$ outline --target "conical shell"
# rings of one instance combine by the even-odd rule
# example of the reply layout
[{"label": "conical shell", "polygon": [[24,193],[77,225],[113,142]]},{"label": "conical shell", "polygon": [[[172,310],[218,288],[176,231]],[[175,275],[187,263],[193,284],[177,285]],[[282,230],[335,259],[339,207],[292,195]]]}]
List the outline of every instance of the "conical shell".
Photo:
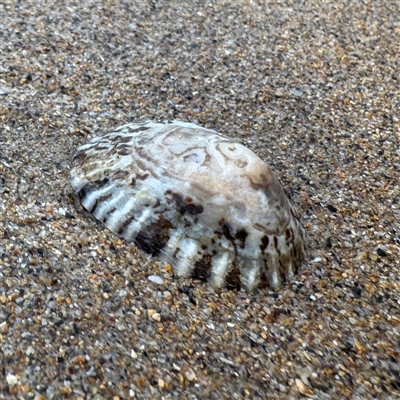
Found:
[{"label": "conical shell", "polygon": [[293,277],[304,257],[303,242],[303,229],[291,204],[269,166],[247,148],[213,131],[190,123],[174,122],[169,124],[149,122],[140,124],[131,124],[120,127],[110,134],[93,139],[79,148],[74,158],[71,174],[71,185],[82,206],[111,231],[129,241],[133,241],[143,250],[159,257],[164,261],[171,264],[176,276],[195,276],[209,280],[213,286],[244,287],[250,290],[257,286],[268,285],[274,288]]}]

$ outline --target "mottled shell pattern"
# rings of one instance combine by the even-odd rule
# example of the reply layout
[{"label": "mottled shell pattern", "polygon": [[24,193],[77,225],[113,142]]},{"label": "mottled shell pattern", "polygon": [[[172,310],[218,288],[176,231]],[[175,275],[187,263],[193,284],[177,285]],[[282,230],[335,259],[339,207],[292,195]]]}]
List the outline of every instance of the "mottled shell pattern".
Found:
[{"label": "mottled shell pattern", "polygon": [[166,123],[147,122],[122,126],[111,133],[91,140],[79,148],[74,158],[71,174],[71,184],[83,207],[110,230],[128,241],[134,241],[138,247],[172,265],[175,276],[192,276],[208,280],[215,287],[244,287],[250,290],[257,286],[269,286],[274,288],[293,277],[304,257],[303,242],[303,229],[292,206],[279,182],[268,165],[247,148],[216,132],[193,124],[180,122]]}]

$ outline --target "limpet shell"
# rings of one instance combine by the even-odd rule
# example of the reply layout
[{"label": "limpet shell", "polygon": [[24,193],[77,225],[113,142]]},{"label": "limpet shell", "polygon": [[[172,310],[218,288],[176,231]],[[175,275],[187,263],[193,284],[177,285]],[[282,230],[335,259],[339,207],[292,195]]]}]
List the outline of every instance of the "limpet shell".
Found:
[{"label": "limpet shell", "polygon": [[250,290],[257,286],[278,287],[283,281],[292,279],[304,257],[303,240],[303,230],[296,213],[279,182],[268,165],[247,148],[216,132],[193,124],[180,122],[166,123],[148,122],[121,126],[113,132],[91,140],[76,151],[71,172],[71,184],[75,194],[84,208],[113,232],[129,241],[134,241],[138,247],[172,265],[175,276],[193,276],[206,279],[215,287],[244,287]]}]

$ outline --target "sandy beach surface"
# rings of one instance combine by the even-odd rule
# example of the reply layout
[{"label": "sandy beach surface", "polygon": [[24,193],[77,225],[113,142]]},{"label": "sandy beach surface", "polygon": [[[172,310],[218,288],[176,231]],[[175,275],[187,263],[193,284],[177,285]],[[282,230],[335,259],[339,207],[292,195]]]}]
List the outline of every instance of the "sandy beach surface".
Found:
[{"label": "sandy beach surface", "polygon": [[[332,399],[396,399],[400,397],[400,2],[387,0],[321,1],[78,1],[2,0],[0,10],[0,399]],[[189,121],[212,128],[246,145],[271,165],[301,214],[307,237],[307,258],[296,278],[276,291],[213,290],[209,285],[190,279],[174,279],[168,266],[147,258],[135,248],[75,210],[68,179],[73,154],[79,145],[122,124],[148,119]]]}]

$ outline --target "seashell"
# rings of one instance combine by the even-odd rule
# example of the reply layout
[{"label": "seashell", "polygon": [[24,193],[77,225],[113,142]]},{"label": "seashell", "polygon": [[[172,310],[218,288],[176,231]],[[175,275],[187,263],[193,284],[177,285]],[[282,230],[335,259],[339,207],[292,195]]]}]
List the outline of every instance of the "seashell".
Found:
[{"label": "seashell", "polygon": [[75,194],[83,207],[110,230],[128,241],[134,241],[138,247],[172,265],[175,276],[192,276],[208,280],[215,287],[244,287],[249,290],[257,286],[278,287],[283,281],[292,279],[304,257],[303,240],[304,232],[293,207],[284,192],[283,188],[267,164],[247,148],[216,132],[193,124],[180,122],[166,123],[148,122],[121,126],[113,132],[91,140],[76,151],[71,172],[71,184]]}]

